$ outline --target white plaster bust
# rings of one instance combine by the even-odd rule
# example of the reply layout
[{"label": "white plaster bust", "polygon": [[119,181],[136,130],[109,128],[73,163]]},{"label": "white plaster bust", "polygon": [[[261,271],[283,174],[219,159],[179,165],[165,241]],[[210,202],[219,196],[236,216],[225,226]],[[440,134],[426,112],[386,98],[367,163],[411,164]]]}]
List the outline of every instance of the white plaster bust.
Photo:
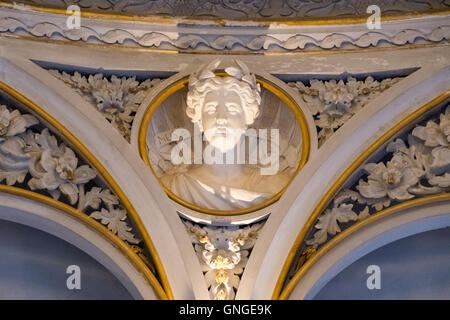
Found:
[{"label": "white plaster bust", "polygon": [[[216,60],[189,77],[189,89],[186,101],[186,114],[203,135],[206,143],[215,155],[219,153],[222,158],[229,152],[237,152],[236,148],[242,136],[259,115],[261,100],[261,89],[255,77],[243,63],[236,61],[236,67],[225,68],[226,76],[217,76],[214,72],[221,61]],[[283,188],[289,181],[289,174],[261,175],[260,167],[254,165],[240,164],[204,164],[180,165],[162,175],[161,180],[166,187],[183,200],[198,206],[210,209],[227,210],[246,208],[259,203],[271,197]]]},{"label": "white plaster bust", "polygon": [[213,71],[221,61],[216,59],[199,74],[192,74],[189,80],[189,91],[187,97],[187,104],[186,113],[191,118],[192,122],[197,123],[201,131],[205,133],[205,137],[209,143],[223,152],[226,152],[235,147],[247,127],[252,124],[259,113],[259,106],[261,102],[260,87],[256,82],[255,76],[249,73],[248,69],[243,63],[236,61],[240,68],[230,67],[226,68],[225,72],[232,76],[220,77],[216,76]]}]

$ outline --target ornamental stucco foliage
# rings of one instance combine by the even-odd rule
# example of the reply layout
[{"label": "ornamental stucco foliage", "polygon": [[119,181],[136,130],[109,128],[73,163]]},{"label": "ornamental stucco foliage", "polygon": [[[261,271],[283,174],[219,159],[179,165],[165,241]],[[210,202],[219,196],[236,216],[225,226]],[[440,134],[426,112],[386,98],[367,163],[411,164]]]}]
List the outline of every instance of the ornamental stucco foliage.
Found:
[{"label": "ornamental stucco foliage", "polygon": [[318,218],[313,235],[305,244],[315,248],[322,244],[341,231],[341,224],[365,219],[370,215],[375,214],[385,208],[404,201],[427,195],[439,194],[450,191],[450,105],[437,117],[428,121],[425,125],[418,125],[409,133],[405,139],[396,139],[387,145],[386,152],[391,156],[389,160],[375,163],[368,163],[363,167],[366,177],[359,180],[354,188],[349,188],[342,190],[333,201],[330,207]]},{"label": "ornamental stucco foliage", "polygon": [[378,81],[369,76],[363,81],[359,81],[352,77],[348,77],[347,81],[339,80],[322,81],[320,80],[311,80],[308,87],[301,82],[293,82],[287,83],[298,91],[314,117],[316,126],[318,130],[319,145],[321,145],[338,129],[354,115],[378,95],[402,79],[400,77]]},{"label": "ornamental stucco foliage", "polygon": [[27,0],[19,2],[48,4],[62,6],[68,3],[78,4],[82,8],[97,10],[127,13],[195,17],[240,18],[269,18],[306,17],[350,15],[364,15],[369,4],[376,4],[380,6],[383,14],[387,12],[406,12],[445,8],[449,6],[448,1],[428,1],[418,0],[414,1],[398,0],[371,0],[371,2],[355,0],[324,0],[320,1],[314,0],[123,0],[119,1],[115,0]]},{"label": "ornamental stucco foliage", "polygon": [[223,227],[201,226],[185,221],[185,225],[191,237],[191,239],[200,262],[209,290],[211,299],[220,300],[232,300],[239,285],[241,276],[247,263],[249,254],[254,245],[264,223],[258,223],[243,228],[235,227]]},{"label": "ornamental stucco foliage", "polygon": [[100,74],[90,75],[86,77],[77,72],[73,75],[55,70],[49,70],[50,73],[74,89],[87,101],[96,107],[96,108],[119,132],[128,142],[130,139],[131,131],[131,127],[135,114],[147,93],[147,90],[153,87],[160,82],[160,79],[148,79],[142,82],[138,82],[135,77],[124,77],[120,78],[114,75],[109,79]]},{"label": "ornamental stucco foliage", "polygon": [[[90,213],[91,217],[97,219],[121,239],[130,243],[139,243],[140,241],[135,238],[126,222],[127,217],[126,212],[119,203],[118,198],[107,189],[97,185],[97,172],[87,164],[80,165],[79,158],[72,149],[63,142],[59,141],[47,128],[41,129],[42,125],[34,115],[21,114],[19,110],[10,108],[4,105],[0,105],[0,183],[5,183],[9,186],[16,186],[47,194],[55,199],[66,203],[86,214]],[[89,191],[84,190],[89,186]]]}]

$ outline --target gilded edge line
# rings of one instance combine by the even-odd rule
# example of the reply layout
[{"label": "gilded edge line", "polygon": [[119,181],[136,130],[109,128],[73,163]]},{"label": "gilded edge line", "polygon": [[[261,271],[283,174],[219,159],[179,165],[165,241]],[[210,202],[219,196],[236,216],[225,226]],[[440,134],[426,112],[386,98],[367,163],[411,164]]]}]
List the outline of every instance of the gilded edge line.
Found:
[{"label": "gilded edge line", "polygon": [[311,268],[311,267],[331,250],[338,245],[341,241],[367,226],[388,216],[399,213],[407,209],[419,207],[425,205],[448,201],[450,200],[450,193],[445,193],[443,194],[435,195],[419,198],[404,202],[388,208],[370,216],[370,217],[355,224],[333,238],[308,259],[305,263],[298,271],[287,285],[279,296],[279,300],[286,300],[295,288],[298,283]]},{"label": "gilded edge line", "polygon": [[[309,157],[311,147],[309,130],[306,118],[300,107],[288,93],[274,84],[257,76],[257,82],[264,88],[271,92],[288,105],[294,114],[299,125],[302,137],[302,154],[296,171],[286,186],[269,199],[257,205],[247,208],[235,210],[216,210],[200,207],[182,199],[172,192],[159,181],[161,186],[170,198],[183,206],[196,211],[217,216],[234,216],[247,214],[265,208],[274,203],[279,199],[291,182],[306,163]],[[138,145],[139,153],[144,162],[148,165],[156,177],[150,162],[148,155],[146,141],[147,133],[151,118],[154,112],[160,105],[160,104],[172,94],[186,86],[188,82],[188,75],[172,84],[158,94],[151,102],[144,114],[138,133]],[[222,75],[219,71],[218,76]]]},{"label": "gilded edge line", "polygon": [[[282,287],[286,278],[291,265],[298,249],[302,243],[306,234],[313,224],[350,176],[377,150],[389,139],[420,116],[438,104],[447,99],[450,95],[450,91],[447,91],[433,99],[418,109],[396,124],[374,142],[356,158],[356,159],[341,175],[334,183],[314,209],[298,235],[289,253],[283,266],[278,279],[271,299],[275,300],[281,298]],[[283,297],[287,295],[284,292]]]},{"label": "gilded edge line", "polygon": [[[149,235],[138,214],[124,193],[108,172],[98,160],[94,156],[76,137],[49,114],[36,104],[0,80],[0,89],[21,102],[26,106],[52,126],[70,142],[74,145],[74,146],[96,169],[99,173],[106,181],[108,185],[117,195],[135,223],[143,238],[144,242],[153,258],[158,274],[161,280],[161,285],[153,273],[149,271],[145,265],[135,253],[127,246],[119,246],[124,253],[134,264],[140,272],[144,275],[161,299],[173,299],[173,295],[162,263],[154,245]],[[45,195],[43,198],[34,196],[34,200],[40,201],[44,201]],[[64,211],[72,215],[74,213],[64,209]],[[52,204],[47,198],[45,204]],[[101,233],[105,236],[110,237],[108,233]],[[82,215],[76,214],[76,218]],[[59,209],[64,208],[64,206],[60,206]]]}]

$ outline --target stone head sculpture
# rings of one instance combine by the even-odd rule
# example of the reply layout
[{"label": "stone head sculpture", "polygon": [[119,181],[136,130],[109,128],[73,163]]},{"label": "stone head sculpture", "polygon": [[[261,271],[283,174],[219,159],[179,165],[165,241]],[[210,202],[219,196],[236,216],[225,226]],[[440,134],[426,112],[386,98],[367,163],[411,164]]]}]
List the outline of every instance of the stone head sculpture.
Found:
[{"label": "stone head sculpture", "polygon": [[235,60],[237,67],[229,67],[225,69],[226,76],[218,76],[214,72],[220,63],[220,60],[214,60],[213,62],[200,69],[200,71],[191,75],[189,82],[189,89],[187,97],[187,106],[186,113],[191,118],[192,122],[197,123],[209,143],[221,151],[225,152],[235,147],[241,136],[246,130],[248,126],[252,124],[259,113],[259,106],[261,102],[260,87],[256,82],[255,74],[250,74],[248,67],[241,62]]}]

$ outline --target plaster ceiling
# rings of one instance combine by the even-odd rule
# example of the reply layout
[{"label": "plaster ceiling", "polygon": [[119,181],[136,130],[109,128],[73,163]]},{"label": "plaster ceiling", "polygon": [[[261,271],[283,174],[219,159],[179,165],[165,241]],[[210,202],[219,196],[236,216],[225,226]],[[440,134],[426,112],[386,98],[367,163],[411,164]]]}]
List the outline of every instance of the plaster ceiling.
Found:
[{"label": "plaster ceiling", "polygon": [[344,0],[227,0],[24,0],[14,2],[32,5],[65,8],[70,4],[75,4],[90,11],[97,11],[113,13],[149,16],[159,15],[184,18],[250,19],[264,20],[309,18],[315,20],[319,18],[354,17],[367,16],[367,7],[371,5],[379,5],[382,14],[429,13],[435,11],[446,10],[450,8],[450,0],[432,0],[428,1],[422,0],[411,1],[403,0],[372,0],[368,1]]}]

